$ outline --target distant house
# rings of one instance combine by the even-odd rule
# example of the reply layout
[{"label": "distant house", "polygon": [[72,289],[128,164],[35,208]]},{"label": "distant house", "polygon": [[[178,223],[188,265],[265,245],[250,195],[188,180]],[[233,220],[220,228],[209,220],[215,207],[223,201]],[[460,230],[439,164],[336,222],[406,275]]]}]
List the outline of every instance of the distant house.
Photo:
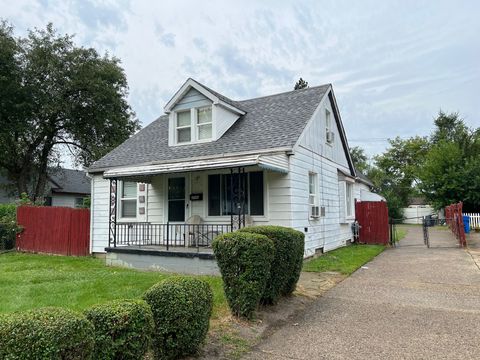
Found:
[{"label": "distant house", "polygon": [[[45,206],[79,207],[83,206],[83,202],[86,197],[90,196],[90,180],[84,171],[61,168],[49,169],[48,180],[44,199],[45,199]],[[14,202],[17,198],[13,195],[12,186],[3,176],[0,180],[0,203],[5,203]]]},{"label": "distant house", "polygon": [[330,84],[240,101],[234,101],[192,79],[188,79],[165,106],[165,114],[96,162],[88,169],[92,182],[91,229],[92,252],[104,252],[116,254],[114,258],[120,253],[134,255],[146,250],[149,257],[155,249],[161,251],[181,248],[186,254],[191,247],[201,254],[207,253],[211,241],[216,235],[250,225],[276,224],[295,228],[305,234],[305,256],[343,246],[353,239],[352,224],[355,219],[355,199],[381,199],[371,191],[371,183],[355,171],[333,90]]}]

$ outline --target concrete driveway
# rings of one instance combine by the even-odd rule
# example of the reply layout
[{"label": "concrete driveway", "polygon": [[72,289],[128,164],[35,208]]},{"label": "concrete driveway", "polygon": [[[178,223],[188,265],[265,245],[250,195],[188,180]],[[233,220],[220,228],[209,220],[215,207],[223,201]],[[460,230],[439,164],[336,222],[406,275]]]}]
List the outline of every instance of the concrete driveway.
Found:
[{"label": "concrete driveway", "polygon": [[421,227],[409,227],[409,232],[397,248],[387,250],[367,265],[368,269],[361,269],[331,290],[300,315],[291,319],[290,323],[276,330],[244,358],[253,359],[480,359],[480,271],[468,253],[462,249],[457,248],[456,243],[448,231],[430,231],[431,249],[424,247]]}]

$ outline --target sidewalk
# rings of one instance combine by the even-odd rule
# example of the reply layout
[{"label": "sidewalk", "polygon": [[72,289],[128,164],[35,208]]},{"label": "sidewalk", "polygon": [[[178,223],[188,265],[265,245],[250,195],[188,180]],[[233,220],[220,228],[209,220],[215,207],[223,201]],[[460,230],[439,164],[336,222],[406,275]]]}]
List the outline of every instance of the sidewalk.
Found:
[{"label": "sidewalk", "polygon": [[397,248],[387,250],[371,262],[331,290],[300,315],[290,320],[290,324],[281,327],[244,358],[253,359],[458,359],[480,359],[480,270],[466,251],[457,247],[456,242],[448,231],[430,230],[431,249],[424,247],[421,227],[409,227],[409,232]]}]

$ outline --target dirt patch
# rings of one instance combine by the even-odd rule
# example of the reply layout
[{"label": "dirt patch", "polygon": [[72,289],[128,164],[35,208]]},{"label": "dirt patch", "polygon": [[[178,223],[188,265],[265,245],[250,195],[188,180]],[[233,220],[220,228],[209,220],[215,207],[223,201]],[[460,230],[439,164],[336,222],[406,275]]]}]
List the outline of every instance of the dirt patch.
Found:
[{"label": "dirt patch", "polygon": [[267,336],[280,326],[288,324],[290,318],[294,317],[297,313],[302,311],[317,298],[321,296],[328,290],[344,279],[347,276],[334,272],[313,273],[306,272],[302,272],[296,290],[292,296],[286,298],[282,298],[277,305],[261,307],[257,313],[257,318],[253,321],[246,321],[240,320],[229,315],[212,323],[206,342],[199,357],[201,359],[238,359],[247,352],[263,338]]}]

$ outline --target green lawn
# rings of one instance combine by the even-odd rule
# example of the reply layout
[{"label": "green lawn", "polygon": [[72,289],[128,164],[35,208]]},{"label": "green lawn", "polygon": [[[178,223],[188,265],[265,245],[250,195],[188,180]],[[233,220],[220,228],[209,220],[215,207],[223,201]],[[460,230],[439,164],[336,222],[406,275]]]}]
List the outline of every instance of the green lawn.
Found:
[{"label": "green lawn", "polygon": [[396,226],[395,230],[396,234],[396,240],[397,242],[401,240],[405,237],[407,233],[407,230],[408,229],[397,226]]},{"label": "green lawn", "polygon": [[[144,291],[154,284],[172,275],[156,272],[139,271],[105,266],[103,260],[90,257],[69,257],[16,253],[12,252],[0,255],[0,313],[50,306],[57,306],[78,310],[82,310],[94,304],[114,299],[141,297]],[[214,307],[213,320],[229,312],[223,291],[221,278],[212,276],[200,276],[210,284],[214,293]]]},{"label": "green lawn", "polygon": [[352,273],[364,264],[371,260],[386,248],[382,245],[353,245],[344,247],[328,252],[317,258],[305,262],[303,266],[303,271],[312,272],[318,272],[333,271],[348,275]]}]

